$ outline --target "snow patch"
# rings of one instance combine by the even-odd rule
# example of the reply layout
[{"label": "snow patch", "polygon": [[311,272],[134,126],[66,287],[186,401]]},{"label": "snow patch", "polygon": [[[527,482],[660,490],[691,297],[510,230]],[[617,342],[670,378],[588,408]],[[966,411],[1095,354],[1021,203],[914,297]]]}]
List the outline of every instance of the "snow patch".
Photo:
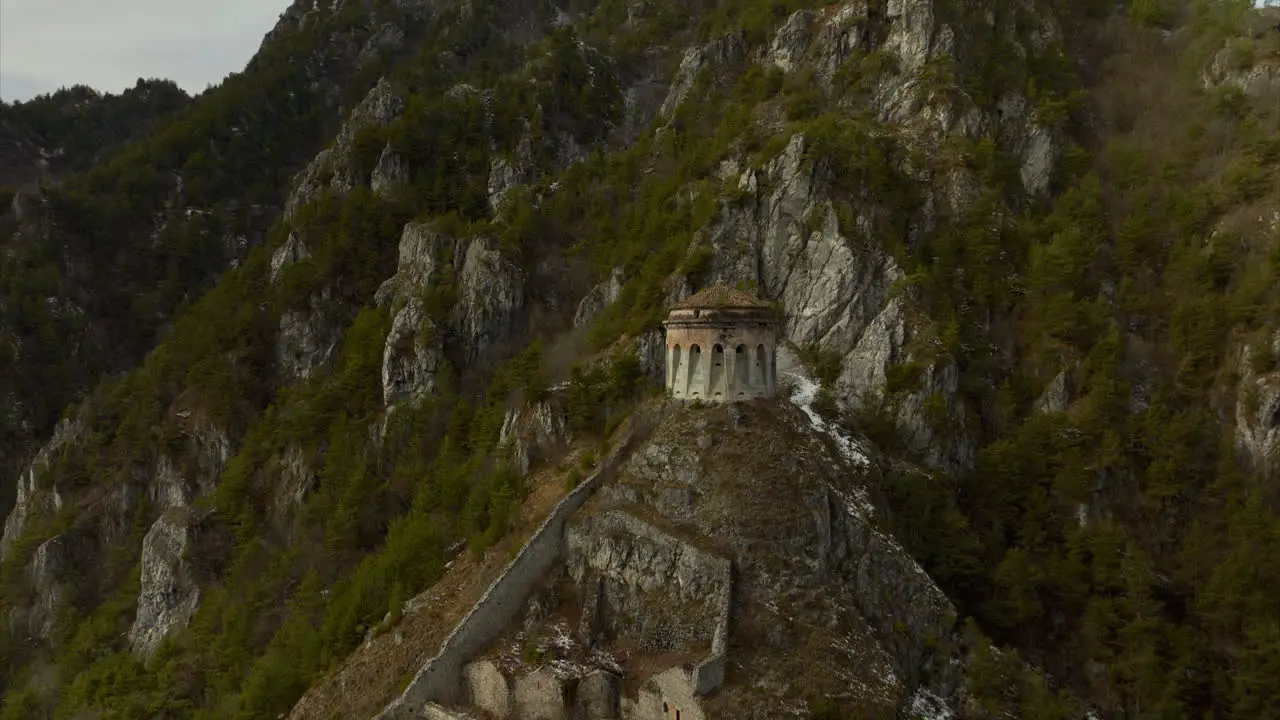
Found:
[{"label": "snow patch", "polygon": [[872,518],[875,514],[875,508],[865,490],[860,487],[854,488],[851,493],[844,492],[832,486],[828,486],[831,492],[842,500],[846,511],[851,515],[863,518]]},{"label": "snow patch", "polygon": [[[848,461],[856,467],[866,467],[870,464],[863,446],[844,433],[841,429],[826,422],[812,407],[820,389],[819,383],[807,375],[798,365],[796,369],[782,373],[780,377],[791,387],[790,401],[805,413],[814,429],[830,437]],[[874,506],[864,488],[857,487],[849,491],[829,486],[831,492],[843,501],[846,510],[852,516],[867,520],[874,516]],[[932,582],[927,573],[893,536],[872,527],[871,532],[901,556],[914,573]]]},{"label": "snow patch", "polygon": [[[569,627],[563,622],[556,622],[548,628],[549,632],[531,637],[524,632],[518,633],[510,643],[500,651],[495,659],[500,667],[509,675],[521,675],[543,666],[549,667],[555,676],[562,680],[582,677],[597,669],[602,669],[618,675],[623,674],[624,668],[618,657],[602,648],[587,649],[578,644],[574,639]],[[531,658],[527,653],[531,641],[534,652]]]},{"label": "snow patch", "polygon": [[955,715],[946,702],[925,688],[919,688],[912,696],[909,706],[909,716],[923,720],[953,720]]},{"label": "snow patch", "polygon": [[827,423],[812,407],[821,388],[819,383],[798,370],[793,370],[783,374],[783,378],[788,378],[792,387],[791,402],[802,410],[809,419],[813,428],[830,437],[835,442],[843,457],[857,467],[866,467],[870,464],[865,451],[862,445],[844,433],[838,428]]},{"label": "snow patch", "polygon": [[[821,389],[821,385],[798,368],[782,373],[783,382],[791,388],[790,401],[805,413],[812,428],[831,439],[840,454],[848,463],[857,468],[867,468],[870,463],[864,447],[838,427],[827,422],[812,407]],[[847,511],[853,515],[865,518],[873,517],[875,513],[874,506],[864,488],[858,487],[849,492],[844,492],[831,487],[832,491],[843,500]]]}]

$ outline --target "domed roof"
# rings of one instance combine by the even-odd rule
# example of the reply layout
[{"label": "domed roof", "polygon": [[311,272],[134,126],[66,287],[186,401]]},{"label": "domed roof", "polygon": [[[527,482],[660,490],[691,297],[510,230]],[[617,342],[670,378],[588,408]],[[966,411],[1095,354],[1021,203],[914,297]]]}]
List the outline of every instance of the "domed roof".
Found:
[{"label": "domed roof", "polygon": [[671,309],[742,308],[753,308],[772,309],[769,304],[750,294],[730,287],[723,284],[716,284],[702,290],[683,301],[674,305]]}]

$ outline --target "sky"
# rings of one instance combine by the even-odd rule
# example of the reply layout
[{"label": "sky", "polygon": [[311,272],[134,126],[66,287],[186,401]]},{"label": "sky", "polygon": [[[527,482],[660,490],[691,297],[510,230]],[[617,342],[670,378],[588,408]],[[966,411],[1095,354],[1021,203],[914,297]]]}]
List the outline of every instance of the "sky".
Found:
[{"label": "sky", "polygon": [[168,78],[193,95],[219,82],[228,74],[242,70],[289,0],[0,0],[0,101],[19,101],[66,86],[83,83],[101,91],[116,93],[133,86],[139,78]]},{"label": "sky", "polygon": [[289,4],[289,0],[0,0],[0,101],[21,101],[66,85],[85,84],[104,92],[117,93],[134,85],[139,77],[171,79],[192,95],[203,91],[208,85],[220,83],[229,73],[242,70],[259,46],[262,38]]}]

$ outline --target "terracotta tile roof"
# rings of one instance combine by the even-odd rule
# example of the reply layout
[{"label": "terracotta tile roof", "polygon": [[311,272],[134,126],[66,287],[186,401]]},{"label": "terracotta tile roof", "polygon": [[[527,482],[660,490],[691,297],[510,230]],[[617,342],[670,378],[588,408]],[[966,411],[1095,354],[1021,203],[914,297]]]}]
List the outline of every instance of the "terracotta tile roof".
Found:
[{"label": "terracotta tile roof", "polygon": [[727,307],[747,307],[770,308],[769,304],[750,294],[722,284],[717,284],[702,290],[683,301],[674,305],[672,309],[714,308]]}]

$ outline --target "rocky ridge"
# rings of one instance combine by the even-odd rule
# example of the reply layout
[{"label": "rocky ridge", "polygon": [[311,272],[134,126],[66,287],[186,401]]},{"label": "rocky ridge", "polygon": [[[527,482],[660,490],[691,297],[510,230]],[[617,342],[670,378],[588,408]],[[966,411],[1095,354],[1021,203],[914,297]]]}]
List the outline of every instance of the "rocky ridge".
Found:
[{"label": "rocky ridge", "polygon": [[[732,181],[738,200],[701,232],[691,251],[709,248],[713,257],[707,281],[747,282],[781,303],[788,319],[785,331],[790,341],[840,356],[841,371],[834,389],[845,407],[886,401],[885,370],[920,357],[906,302],[890,291],[903,275],[889,255],[869,248],[866,239],[887,211],[870,201],[849,227],[841,222],[834,207],[837,190],[805,133],[791,135],[778,155],[753,168],[741,154],[724,160],[718,172]],[[877,48],[899,56],[893,71],[878,78],[869,93],[883,123],[900,128],[900,140],[912,148],[935,149],[952,136],[971,138],[999,133],[1021,151],[1028,194],[1042,192],[1045,169],[1055,153],[1052,136],[1030,125],[1018,95],[1010,95],[1000,122],[983,115],[962,97],[943,104],[920,101],[920,75],[932,59],[949,57],[956,51],[957,30],[938,17],[929,1],[892,3],[885,14],[874,17],[852,3],[826,15],[800,10],[781,25],[766,46],[749,52],[742,37],[734,34],[687,52],[659,107],[638,101],[656,85],[644,76],[622,93],[629,101],[620,141],[652,115],[669,124],[703,73],[740,61],[792,72],[808,66],[830,92],[838,69],[850,56]],[[466,365],[514,337],[531,280],[487,237],[456,238],[419,222],[403,227],[397,272],[379,288],[375,301],[393,312],[381,367],[383,401],[389,406],[431,397],[443,359]],[[168,633],[192,615],[201,594],[182,558],[200,516],[187,507],[213,487],[232,450],[221,428],[207,430],[223,437],[214,453],[192,448],[199,471],[190,491],[175,491],[172,465],[158,459],[152,477],[141,485],[158,513],[142,544],[143,585],[130,638],[137,653],[148,656]],[[387,144],[370,170],[356,168],[355,143],[364,131],[396,122],[405,104],[391,84],[382,79],[349,112],[333,143],[299,172],[283,205],[285,220],[324,193],[345,194],[362,185],[387,194],[404,181],[403,162]],[[333,361],[350,315],[323,286],[301,306],[281,313],[274,356],[283,382],[309,380]],[[927,397],[954,397],[957,372],[946,361],[928,361],[924,385],[911,396],[892,400],[892,412],[931,466],[962,468],[972,461],[971,446],[940,441],[921,412]],[[972,180],[958,171],[925,181],[925,198],[906,223],[910,237],[929,232],[939,214],[956,211],[970,201]],[[535,153],[524,139],[511,159],[496,158],[490,172],[490,199],[495,206],[529,176]],[[581,325],[618,298],[627,279],[620,269],[580,303],[574,320]],[[270,276],[276,281],[313,252],[301,236],[290,233],[271,255]],[[438,284],[449,276],[457,297],[444,318],[428,314],[422,290]],[[570,134],[556,138],[549,172],[572,165],[585,154]],[[35,502],[31,483],[11,521],[17,535]],[[658,372],[651,335],[640,343],[645,367]],[[308,14],[282,17],[282,28],[306,26]],[[299,469],[298,491],[285,492],[302,502],[309,472]],[[946,412],[963,427],[965,409],[952,403]],[[1047,18],[1038,43],[1052,42],[1056,32]],[[920,171],[905,162],[896,171],[919,177]]]}]

